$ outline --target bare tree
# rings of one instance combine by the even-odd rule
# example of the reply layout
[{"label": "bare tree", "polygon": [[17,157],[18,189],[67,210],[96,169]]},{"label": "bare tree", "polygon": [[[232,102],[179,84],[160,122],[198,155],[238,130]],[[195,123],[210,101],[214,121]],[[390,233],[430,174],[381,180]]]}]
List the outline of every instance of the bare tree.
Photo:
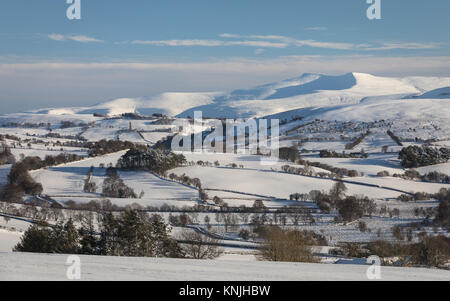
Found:
[{"label": "bare tree", "polygon": [[218,247],[218,240],[209,236],[200,234],[196,232],[186,230],[181,233],[181,239],[184,241],[181,246],[186,256],[195,259],[213,259],[219,257],[223,253],[222,249]]}]

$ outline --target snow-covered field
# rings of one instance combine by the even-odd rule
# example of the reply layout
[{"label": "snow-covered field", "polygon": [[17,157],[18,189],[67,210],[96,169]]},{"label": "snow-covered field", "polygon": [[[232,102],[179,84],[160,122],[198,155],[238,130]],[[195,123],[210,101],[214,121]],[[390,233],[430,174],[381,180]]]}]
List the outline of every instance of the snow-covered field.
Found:
[{"label": "snow-covered field", "polygon": [[13,231],[9,231],[4,229],[0,229],[0,252],[10,252],[17,243],[19,242],[23,232]]},{"label": "snow-covered field", "polygon": [[[319,281],[327,280],[368,281],[366,274],[368,266],[360,265],[320,264],[228,260],[219,261],[205,260],[188,260],[157,258],[137,258],[90,256],[81,256],[81,280],[98,280],[109,281],[122,280],[185,281],[279,281]],[[0,253],[0,280],[35,280],[42,281],[46,280],[61,281],[67,280],[66,273],[68,267],[66,263],[67,255],[57,255],[17,253]],[[450,281],[450,272],[442,270],[421,268],[411,268],[381,267],[381,280],[390,281]]]},{"label": "snow-covered field", "polygon": [[[315,203],[289,200],[292,193],[306,194],[313,190],[328,192],[336,182],[332,179],[290,174],[281,171],[284,165],[302,169],[306,167],[282,160],[272,165],[261,164],[262,157],[248,154],[198,153],[183,153],[189,164],[167,172],[199,179],[209,197],[208,204],[217,209],[212,200],[216,195],[233,207],[244,205],[251,207],[258,199],[272,210],[294,205],[312,208],[315,223],[305,222],[295,225],[288,219],[286,227],[309,230],[322,234],[331,246],[344,242],[365,242],[378,239],[393,240],[392,227],[420,223],[425,219],[416,210],[434,209],[440,204],[434,199],[406,203],[395,200],[401,194],[419,192],[435,193],[450,185],[406,180],[391,175],[405,173],[397,154],[405,146],[428,144],[439,147],[450,147],[450,100],[447,94],[450,78],[387,78],[358,73],[336,76],[309,74],[276,83],[224,93],[166,93],[150,98],[121,98],[89,107],[53,108],[18,114],[0,115],[0,135],[11,135],[3,139],[17,161],[26,156],[44,156],[68,153],[86,157],[82,160],[30,172],[33,178],[43,185],[43,194],[63,204],[70,200],[80,203],[103,199],[101,191],[107,166],[115,166],[117,161],[126,151],[119,152],[93,158],[88,157],[89,144],[103,139],[129,141],[137,144],[151,146],[165,138],[181,132],[187,135],[202,129],[187,116],[194,116],[194,111],[202,111],[204,117],[248,118],[275,118],[281,121],[280,146],[293,146],[299,150],[303,159],[337,168],[358,171],[358,177],[343,177],[349,195],[362,195],[373,199],[378,207],[372,217],[364,216],[359,220],[367,225],[367,231],[361,232],[357,222],[346,224],[333,221],[338,213],[323,214]],[[256,245],[257,241],[244,241],[237,235],[240,229],[252,230],[249,221],[239,220],[232,231],[226,231],[214,212],[198,212],[195,227],[207,228],[233,243],[217,261],[207,261],[137,258],[82,257],[84,280],[191,280],[194,273],[201,280],[365,280],[365,266],[255,262],[255,257],[243,246]],[[199,190],[155,175],[146,171],[119,171],[120,178],[142,198],[124,199],[109,198],[113,204],[123,206],[135,203],[142,206],[159,207],[165,204],[179,207],[199,205]],[[0,279],[65,280],[65,255],[16,254],[2,253],[0,257]],[[449,271],[425,269],[383,268],[384,280],[449,280]],[[30,224],[13,219],[7,221],[0,217],[0,252],[10,252]],[[320,150],[368,154],[368,158],[319,158]],[[434,171],[450,175],[450,162],[415,169],[422,174]],[[91,194],[83,191],[84,181],[91,166],[97,190]],[[0,165],[0,185],[6,185],[11,164]],[[449,235],[447,230],[426,226],[416,231]],[[331,173],[323,168],[308,167],[316,173]],[[402,146],[390,137],[391,131],[400,138]],[[390,176],[376,176],[383,171],[389,172]],[[392,216],[392,209],[399,209],[398,216]],[[167,222],[169,213],[164,211],[163,216]],[[203,220],[207,217],[212,223],[207,225]],[[380,208],[385,206],[389,210],[381,213]],[[205,118],[204,123],[207,127],[211,121]],[[173,235],[181,230],[175,227]],[[355,140],[361,143],[350,146]],[[273,212],[267,212],[269,220]]]},{"label": "snow-covered field", "polygon": [[[99,168],[100,163],[106,166],[110,164],[115,165],[117,161],[126,151],[93,158],[36,171],[31,172],[32,176],[43,185],[45,193],[54,199],[60,201],[65,201],[72,200],[79,203],[86,203],[94,199],[102,198],[101,193],[102,184],[105,177],[106,168]],[[126,184],[135,190],[137,194],[144,192],[144,196],[140,199],[121,199],[109,198],[112,203],[122,206],[133,203],[137,203],[144,207],[147,206],[153,206],[157,207],[164,204],[180,206],[189,205],[194,205],[198,197],[198,191],[189,187],[160,178],[148,172],[137,172],[121,171],[119,174]],[[98,188],[96,193],[87,193],[83,192],[84,181],[87,177],[88,172],[91,166],[95,166],[92,181],[96,183]]]}]

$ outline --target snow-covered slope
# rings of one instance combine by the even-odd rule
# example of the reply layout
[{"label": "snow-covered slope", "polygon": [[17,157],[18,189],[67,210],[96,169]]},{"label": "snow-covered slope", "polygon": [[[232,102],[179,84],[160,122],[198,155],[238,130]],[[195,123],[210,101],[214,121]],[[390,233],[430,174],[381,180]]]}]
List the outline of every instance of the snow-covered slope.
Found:
[{"label": "snow-covered slope", "polygon": [[[226,260],[227,261],[155,258],[110,257],[100,256],[80,256],[81,262],[81,280],[99,280],[108,281],[127,280],[186,281],[198,280],[209,281],[275,281],[302,280],[306,281],[343,280],[368,281],[366,274],[368,267],[364,265],[324,264],[249,261],[249,262]],[[19,253],[0,253],[0,280],[51,280],[56,281],[67,280],[66,272],[69,265],[65,265],[68,255]],[[450,273],[445,270],[418,268],[381,267],[381,280],[398,281],[439,281],[450,280]]]},{"label": "snow-covered slope", "polygon": [[419,98],[443,98],[450,99],[450,87],[443,87],[445,88],[441,88],[430,91],[419,96]]},{"label": "snow-covered slope", "polygon": [[380,100],[387,100],[419,97],[425,99],[450,98],[449,94],[450,78],[424,77],[392,78],[375,76],[362,73],[349,73],[343,75],[333,76],[317,74],[307,74],[294,78],[249,89],[241,89],[226,93],[165,93],[149,98],[120,98],[89,107],[75,108],[60,108],[40,110],[36,113],[56,115],[67,114],[91,114],[96,113],[113,115],[137,111],[143,114],[162,113],[169,115],[182,117],[193,116],[194,111],[203,111],[203,116],[212,117],[242,118],[259,117],[299,109],[313,107],[327,107],[341,105],[359,104],[361,102],[376,102]]},{"label": "snow-covered slope", "polygon": [[112,115],[118,115],[124,113],[136,112],[137,111],[145,115],[150,115],[154,113],[161,113],[173,116],[178,114],[192,107],[195,107],[212,103],[213,99],[221,93],[164,93],[151,98],[120,98],[102,103],[89,107],[57,108],[39,110],[35,113],[55,115],[76,114],[92,114],[94,113]]}]

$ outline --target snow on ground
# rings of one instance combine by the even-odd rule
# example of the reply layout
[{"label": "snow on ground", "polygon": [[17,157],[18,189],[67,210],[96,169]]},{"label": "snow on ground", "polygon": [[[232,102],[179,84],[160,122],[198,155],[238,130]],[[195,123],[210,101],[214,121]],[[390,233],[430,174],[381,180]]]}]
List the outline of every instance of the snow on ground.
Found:
[{"label": "snow on ground", "polygon": [[391,154],[371,153],[368,158],[321,158],[317,156],[304,156],[305,159],[312,162],[318,162],[330,165],[334,167],[345,168],[351,170],[355,170],[366,175],[375,175],[381,171],[387,171],[391,174],[397,173],[400,174],[404,172],[403,168],[402,168],[398,159],[397,160],[398,155],[390,153]]},{"label": "snow on ground", "polygon": [[[196,162],[200,161],[207,162],[214,164],[215,161],[218,161],[221,167],[226,167],[234,163],[239,167],[241,165],[246,169],[253,169],[263,171],[277,170],[281,170],[281,166],[287,165],[295,167],[305,167],[288,161],[280,160],[276,161],[269,165],[263,164],[262,159],[263,157],[255,155],[245,154],[219,153],[207,152],[206,151],[201,153],[185,152],[180,152],[185,156],[187,161],[192,161]],[[317,172],[328,172],[328,171],[318,168],[313,167],[311,168]]]},{"label": "snow on ground", "polygon": [[16,160],[20,160],[21,155],[24,155],[25,157],[30,156],[35,156],[39,157],[43,159],[48,155],[52,156],[56,156],[62,153],[68,153],[77,155],[82,156],[87,156],[87,151],[79,148],[69,147],[54,147],[53,150],[49,150],[40,148],[41,149],[34,147],[36,146],[32,146],[32,148],[11,148],[11,153],[15,156]]},{"label": "snow on ground", "polygon": [[3,252],[11,252],[14,246],[19,242],[21,237],[23,233],[21,232],[14,231],[10,231],[3,229],[0,228],[0,253]]},{"label": "snow on ground", "polygon": [[415,168],[418,172],[422,174],[426,174],[430,172],[434,172],[434,171],[450,175],[450,162],[448,163],[446,163],[428,166],[423,167]]},{"label": "snow on ground", "polygon": [[382,178],[378,177],[356,177],[350,179],[353,181],[377,185],[385,187],[390,187],[402,190],[408,192],[419,192],[436,193],[442,188],[450,188],[450,184],[431,183],[427,182],[411,181],[400,178],[390,177],[386,177]]},{"label": "snow on ground", "polygon": [[0,216],[0,252],[10,252],[15,245],[19,242],[21,237],[31,224],[27,222],[20,220],[10,218],[6,219],[2,216]]},{"label": "snow on ground", "polygon": [[[289,199],[289,195],[296,192],[301,193],[308,193],[312,190],[329,191],[335,181],[328,179],[323,179],[282,173],[269,171],[247,170],[222,168],[190,166],[173,169],[173,173],[180,175],[184,173],[194,178],[200,178],[203,188],[216,189],[223,189],[262,195],[276,198]],[[350,184],[346,184],[349,195],[365,195],[371,198],[394,198],[400,195],[400,192],[392,191],[379,188]]]},{"label": "snow on ground", "polygon": [[[156,258],[109,257],[99,256],[80,256],[81,262],[81,280],[101,280],[105,281],[126,280],[183,281],[212,281],[266,281],[333,280],[364,281],[368,280],[366,273],[368,266],[362,265],[320,264],[271,262],[232,260],[199,260]],[[0,280],[49,280],[62,281],[67,280],[66,273],[68,266],[66,262],[68,255],[17,253],[0,253]],[[450,272],[445,270],[418,268],[381,267],[381,280],[390,281],[439,281],[450,280]]]},{"label": "snow on ground", "polygon": [[[103,163],[107,167],[109,163],[115,166],[117,161],[126,151],[120,152],[99,157],[90,158],[80,161],[31,172],[36,181],[42,183],[44,189],[44,193],[59,201],[65,201],[72,200],[76,202],[83,203],[102,198],[100,194],[106,170],[105,168],[99,168],[99,165]],[[148,172],[144,171],[133,172],[129,171],[120,171],[119,175],[123,179],[125,184],[133,188],[138,196],[142,190],[145,195],[140,199],[124,199],[108,198],[113,203],[122,206],[133,203],[137,203],[143,206],[160,206],[165,203],[181,207],[185,205],[194,205],[198,197],[198,191],[189,187],[170,181],[160,178]],[[96,193],[87,193],[83,192],[84,181],[87,177],[88,172],[91,166],[94,166],[93,180],[98,186]]]}]

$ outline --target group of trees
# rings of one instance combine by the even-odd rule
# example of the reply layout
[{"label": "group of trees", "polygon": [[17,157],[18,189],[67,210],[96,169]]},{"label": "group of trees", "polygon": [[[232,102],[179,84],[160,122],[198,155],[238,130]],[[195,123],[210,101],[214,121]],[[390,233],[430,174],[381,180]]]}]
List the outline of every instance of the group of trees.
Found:
[{"label": "group of trees", "polygon": [[8,184],[4,187],[0,194],[0,200],[7,202],[22,202],[23,194],[36,195],[40,195],[43,190],[42,184],[36,182],[31,176],[28,171],[27,165],[20,162],[13,165],[8,176]]},{"label": "group of trees", "polygon": [[318,162],[312,162],[305,160],[301,159],[297,161],[297,164],[306,165],[323,169],[331,172],[334,176],[333,175],[334,178],[338,177],[342,177],[346,176],[351,177],[356,177],[360,175],[356,170],[349,170],[345,168],[342,168],[334,167],[330,165],[324,163]]},{"label": "group of trees", "polygon": [[157,150],[149,148],[143,147],[138,148],[134,148],[130,149],[127,153],[122,156],[117,163],[117,167],[121,169],[132,170],[148,170],[162,175],[167,171],[174,168],[178,167],[186,163],[186,158],[181,154],[176,154],[170,151],[164,150]]},{"label": "group of trees", "polygon": [[208,235],[201,234],[194,231],[185,230],[180,235],[180,239],[183,243],[179,243],[184,256],[189,258],[198,259],[213,259],[218,257],[223,254],[223,249],[218,246],[219,240]]},{"label": "group of trees", "polygon": [[294,147],[281,147],[283,148],[279,148],[279,159],[288,161],[295,162],[300,159],[300,156],[298,150]]},{"label": "group of trees", "polygon": [[406,170],[404,174],[395,174],[392,176],[397,177],[398,177],[410,180],[419,180],[427,182],[437,183],[448,184],[450,183],[450,176],[446,174],[438,172],[439,171],[432,171],[428,173],[423,175],[421,174],[417,171],[413,169],[409,170]]},{"label": "group of trees", "polygon": [[348,243],[341,247],[342,255],[356,257],[367,257],[371,255],[382,257],[385,264],[389,264],[394,263],[387,260],[389,258],[397,258],[395,264],[406,266],[419,265],[439,267],[443,267],[450,259],[450,238],[443,235],[431,236],[425,234],[427,233],[420,233],[418,242],[391,242],[384,240],[378,240],[370,242],[364,246],[357,244]]},{"label": "group of trees", "polygon": [[8,176],[8,184],[3,189],[0,194],[0,200],[10,202],[21,202],[24,194],[34,195],[38,195],[42,194],[43,190],[42,184],[36,182],[29,173],[30,170],[34,170],[46,167],[80,160],[84,158],[75,154],[62,153],[56,156],[47,155],[43,160],[39,157],[26,157],[12,166]]},{"label": "group of trees", "polygon": [[110,140],[102,139],[102,140],[94,142],[95,143],[87,143],[86,145],[89,149],[88,154],[90,157],[94,157],[127,149],[130,149],[134,147],[134,143],[127,141],[114,140]]},{"label": "group of trees", "polygon": [[21,165],[28,170],[35,170],[47,167],[68,163],[72,162],[79,161],[85,158],[85,157],[74,154],[62,153],[55,156],[47,155],[43,160],[39,157],[35,156],[29,156],[22,159],[21,162],[16,163]]},{"label": "group of trees", "polygon": [[441,201],[437,209],[437,212],[435,216],[434,223],[447,229],[450,230],[450,202],[446,200],[445,201]]},{"label": "group of trees", "polygon": [[102,195],[106,197],[121,198],[136,198],[138,197],[132,188],[128,187],[119,176],[116,168],[108,168],[106,171],[106,177],[103,183],[102,191]]},{"label": "group of trees", "polygon": [[368,130],[368,131],[362,134],[353,141],[353,142],[346,144],[345,149],[350,150],[354,148],[359,144],[368,136],[372,133]]},{"label": "group of trees", "polygon": [[127,210],[119,214],[105,213],[97,229],[90,218],[85,220],[78,229],[70,218],[65,224],[61,222],[54,226],[44,225],[32,225],[24,234],[20,242],[15,246],[14,251],[27,252],[84,254],[91,255],[126,256],[171,257],[183,257],[182,249],[169,235],[170,230],[160,215],[150,215],[132,210]]},{"label": "group of trees", "polygon": [[[350,170],[343,168],[334,167],[320,162],[312,162],[302,159],[298,151],[295,147],[285,147],[279,149],[279,158],[284,160],[293,162],[300,165],[304,166],[303,168],[295,167],[288,165],[281,166],[283,171],[289,173],[310,176],[316,176],[324,178],[339,178],[345,176],[352,177],[356,177],[360,174],[355,170]],[[334,152],[331,153],[327,151],[321,151],[321,156],[339,156],[341,155]],[[315,167],[330,171],[331,174],[326,173],[322,172],[316,172],[310,167]],[[357,157],[366,156],[363,154],[355,154],[351,155],[344,155],[346,156]]]},{"label": "group of trees", "polygon": [[344,222],[350,222],[358,219],[362,217],[367,214],[368,215],[372,215],[376,210],[376,206],[374,202],[366,197],[351,196],[347,196],[347,197],[337,200],[336,204],[336,208],[340,216]]},{"label": "group of trees", "polygon": [[185,184],[185,185],[192,186],[197,187],[195,188],[201,189],[202,187],[200,179],[196,178],[192,178],[183,173],[183,174],[179,176],[173,173],[172,173],[168,176],[170,180]]},{"label": "group of trees", "polygon": [[450,158],[450,149],[444,148],[437,148],[426,146],[409,146],[402,149],[399,153],[399,158],[403,167],[406,168],[413,168],[443,163],[447,162]]},{"label": "group of trees", "polygon": [[373,200],[363,196],[346,196],[347,188],[342,181],[337,181],[332,187],[328,193],[323,191],[313,190],[307,196],[307,198],[313,200],[318,206],[321,211],[325,213],[330,213],[334,208],[340,216],[335,221],[351,222],[360,218],[366,215],[371,216],[376,210],[376,205]]},{"label": "group of trees", "polygon": [[86,192],[91,193],[95,193],[97,188],[97,187],[96,183],[92,181],[93,174],[94,168],[92,165],[88,172],[87,178],[85,179],[84,184],[83,190]]},{"label": "group of trees", "polygon": [[403,146],[401,139],[392,132],[393,131],[388,130],[387,133],[396,144],[400,146]]},{"label": "group of trees", "polygon": [[344,152],[342,153],[338,153],[335,151],[321,150],[319,154],[320,157],[323,158],[367,158],[368,156],[368,154],[364,152],[358,153],[350,153],[348,154]]},{"label": "group of trees", "polygon": [[325,240],[323,237],[319,238],[317,234],[305,231],[283,229],[276,226],[272,226],[270,227],[266,227],[263,232],[263,246],[259,252],[258,257],[263,260],[274,261],[299,262],[318,262],[319,260],[313,254],[311,250],[311,246],[316,245],[322,245]]},{"label": "group of trees", "polygon": [[0,165],[9,164],[14,164],[15,162],[15,158],[7,144],[3,142],[0,144]]}]

